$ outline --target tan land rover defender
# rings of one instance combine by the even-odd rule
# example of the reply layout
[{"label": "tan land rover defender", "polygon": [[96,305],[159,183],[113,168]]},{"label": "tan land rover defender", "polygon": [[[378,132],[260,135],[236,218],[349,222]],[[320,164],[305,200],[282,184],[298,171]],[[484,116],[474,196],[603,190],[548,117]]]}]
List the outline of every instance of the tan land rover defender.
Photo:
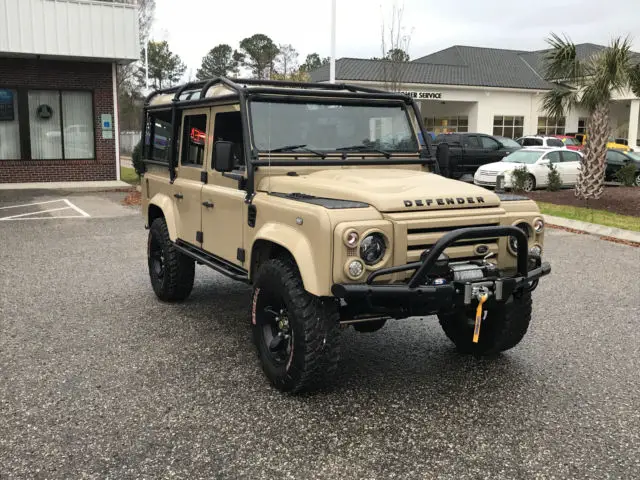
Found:
[{"label": "tan land rover defender", "polygon": [[544,223],[536,204],[526,198],[494,192],[440,175],[439,165],[447,160],[446,150],[436,153],[422,124],[415,102],[406,95],[348,85],[219,78],[158,91],[146,98],[142,153],[145,164],[142,192],[144,217],[148,230],[148,261],[151,286],[161,301],[184,301],[192,290],[196,263],[205,265],[233,279],[253,285],[249,320],[264,373],[277,389],[294,392],[314,389],[328,382],[339,366],[339,332],[349,324],[362,333],[379,330],[387,320],[436,314],[445,333],[462,353],[491,354],[512,348],[522,340],[532,316],[532,293],[541,277],[551,272],[549,264],[542,262]]}]

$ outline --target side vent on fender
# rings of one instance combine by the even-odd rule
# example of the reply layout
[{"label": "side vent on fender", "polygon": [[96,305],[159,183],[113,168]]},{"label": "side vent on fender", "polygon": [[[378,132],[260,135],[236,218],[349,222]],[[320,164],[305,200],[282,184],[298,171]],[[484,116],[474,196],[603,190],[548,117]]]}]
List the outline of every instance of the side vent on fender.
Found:
[{"label": "side vent on fender", "polygon": [[248,224],[251,228],[255,227],[257,215],[257,209],[255,205],[249,205],[248,208]]}]

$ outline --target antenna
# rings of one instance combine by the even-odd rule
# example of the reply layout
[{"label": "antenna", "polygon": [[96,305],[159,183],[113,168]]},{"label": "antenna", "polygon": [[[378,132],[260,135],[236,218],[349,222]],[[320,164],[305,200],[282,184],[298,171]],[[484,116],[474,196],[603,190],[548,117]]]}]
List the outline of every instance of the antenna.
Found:
[{"label": "antenna", "polygon": [[272,193],[271,190],[271,181],[270,183],[271,177],[271,127],[271,102],[268,102],[268,193]]}]

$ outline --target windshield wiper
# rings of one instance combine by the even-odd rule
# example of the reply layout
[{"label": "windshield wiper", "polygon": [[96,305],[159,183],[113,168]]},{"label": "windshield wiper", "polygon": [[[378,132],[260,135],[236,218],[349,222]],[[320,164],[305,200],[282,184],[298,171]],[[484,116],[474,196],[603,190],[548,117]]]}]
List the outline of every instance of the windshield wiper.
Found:
[{"label": "windshield wiper", "polygon": [[390,158],[391,154],[390,152],[377,148],[364,145],[352,145],[354,146],[349,146],[337,148],[336,151],[359,151],[364,152],[366,151],[375,152],[383,154],[386,158]]},{"label": "windshield wiper", "polygon": [[298,144],[296,145],[288,145],[269,150],[266,151],[266,153],[290,152],[297,150],[302,150],[306,152],[314,154],[324,159],[326,156],[326,154],[306,147],[306,144]]}]

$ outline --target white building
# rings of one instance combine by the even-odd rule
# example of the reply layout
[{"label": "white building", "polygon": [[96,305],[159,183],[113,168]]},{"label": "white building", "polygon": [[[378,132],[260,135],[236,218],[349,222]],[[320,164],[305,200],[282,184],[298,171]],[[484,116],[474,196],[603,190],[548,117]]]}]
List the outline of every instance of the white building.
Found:
[{"label": "white building", "polygon": [[89,180],[113,180],[119,177],[118,160],[118,132],[116,81],[117,64],[129,63],[139,58],[137,7],[135,0],[0,0],[0,182],[27,182]]},{"label": "white building", "polygon": [[[542,106],[543,94],[554,86],[543,79],[542,58],[544,51],[521,51],[461,46],[454,46],[403,64],[391,72],[387,61],[343,58],[336,60],[336,80],[366,86],[388,89],[391,84],[416,98],[427,130],[435,133],[448,132],[475,132],[500,135],[516,138],[523,135],[582,133],[586,130],[587,112],[578,110],[568,112],[567,116],[556,120],[548,118]],[[629,145],[636,146],[639,137],[638,122],[640,111],[640,100],[630,92],[617,92],[611,104],[611,136],[628,139]],[[585,59],[606,47],[592,44],[581,44],[576,46],[579,58]],[[324,82],[329,80],[329,65],[311,73],[312,81]]]}]

